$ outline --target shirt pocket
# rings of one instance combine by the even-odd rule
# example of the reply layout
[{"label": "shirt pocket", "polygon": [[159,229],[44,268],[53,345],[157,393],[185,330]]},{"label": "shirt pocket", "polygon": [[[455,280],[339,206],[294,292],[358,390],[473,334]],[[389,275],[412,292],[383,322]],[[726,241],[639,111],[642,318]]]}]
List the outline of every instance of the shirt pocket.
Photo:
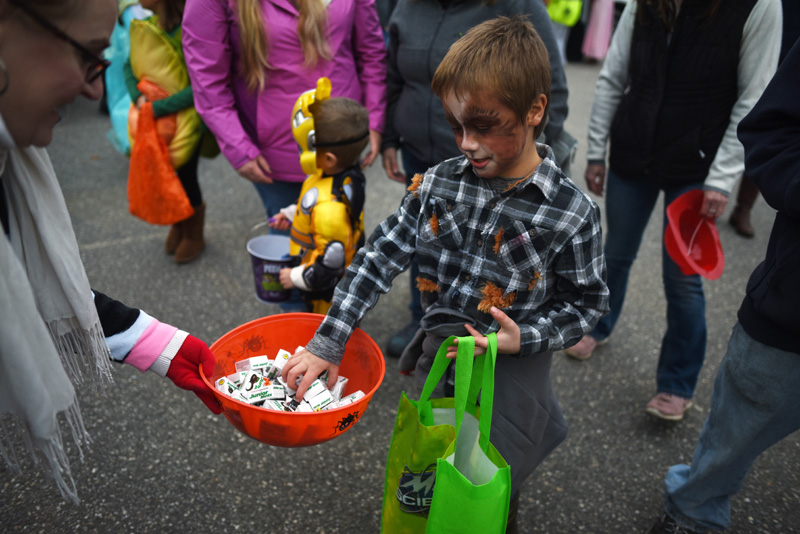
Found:
[{"label": "shirt pocket", "polygon": [[467,222],[470,208],[462,204],[456,204],[452,201],[432,197],[422,208],[424,222],[420,232],[420,239],[429,244],[437,244],[449,250],[460,250],[464,242],[464,236],[467,230]]},{"label": "shirt pocket", "polygon": [[523,223],[519,221],[512,221],[511,227],[503,230],[502,242],[498,250],[498,262],[511,275],[506,291],[534,291],[541,280],[546,263],[549,246],[552,241],[553,231],[539,228],[529,228]]}]

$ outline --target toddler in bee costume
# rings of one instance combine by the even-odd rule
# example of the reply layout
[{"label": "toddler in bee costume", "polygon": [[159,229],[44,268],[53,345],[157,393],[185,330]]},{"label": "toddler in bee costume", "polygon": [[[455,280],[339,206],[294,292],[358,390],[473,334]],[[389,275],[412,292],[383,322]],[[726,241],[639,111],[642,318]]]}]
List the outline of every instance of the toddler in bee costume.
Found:
[{"label": "toddler in bee costume", "polygon": [[293,134],[301,150],[300,158],[302,168],[308,175],[302,187],[298,203],[287,207],[270,219],[270,227],[284,230],[291,225],[291,255],[297,259],[299,266],[281,269],[280,280],[285,288],[299,288],[310,312],[325,314],[330,307],[334,288],[364,241],[363,208],[365,193],[365,179],[359,164],[360,155],[368,142],[369,128],[368,111],[354,100],[347,98],[330,98],[330,80],[320,77],[316,90],[307,91],[299,97],[293,109],[292,124]]}]

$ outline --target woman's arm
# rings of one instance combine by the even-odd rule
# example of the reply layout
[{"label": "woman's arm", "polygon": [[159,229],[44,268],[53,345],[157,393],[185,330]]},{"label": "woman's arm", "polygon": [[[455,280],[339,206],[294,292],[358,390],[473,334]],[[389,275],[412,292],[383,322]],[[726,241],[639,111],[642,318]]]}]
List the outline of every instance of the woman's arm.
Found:
[{"label": "woman's arm", "polygon": [[782,16],[780,0],[759,0],[752,10],[744,26],[740,48],[738,71],[738,98],[732,109],[727,129],[710,168],[704,184],[704,189],[716,191],[728,195],[744,170],[744,150],[736,135],[736,130],[740,121],[752,108],[763,92],[776,70],[780,51],[782,27]]},{"label": "woman's arm", "polygon": [[587,164],[584,175],[589,191],[602,197],[606,176],[606,150],[612,122],[628,83],[628,69],[633,31],[636,17],[636,1],[630,1],[625,7],[613,37],[603,66],[596,83],[594,98],[588,126]]},{"label": "woman's arm", "polygon": [[369,152],[362,163],[366,166],[371,165],[377,157],[381,144],[386,106],[386,58],[385,45],[374,0],[357,0],[355,7],[354,40],[354,55],[357,65],[359,80],[362,86],[364,95],[364,105],[369,111],[369,127],[370,131]]},{"label": "woman's arm", "polygon": [[398,150],[400,146],[400,137],[394,126],[394,117],[396,106],[404,87],[405,82],[398,69],[397,58],[399,43],[399,36],[398,23],[390,21],[388,32],[387,73],[386,79],[387,97],[384,134],[381,148],[383,166],[388,178],[401,183],[406,183],[406,176],[400,169],[398,158]]},{"label": "woman's arm", "polygon": [[354,54],[359,80],[364,93],[364,105],[369,111],[369,128],[380,133],[384,132],[384,122],[386,103],[386,50],[374,0],[355,0],[354,41]]},{"label": "woman's arm", "polygon": [[214,371],[214,356],[204,342],[175,327],[161,322],[138,309],[132,308],[99,292],[93,291],[93,298],[105,337],[113,360],[133,366],[142,372],[151,371],[162,377],[167,377],[180,388],[194,392],[215,415],[222,411],[209,387],[205,385],[200,376],[199,369],[201,365],[207,377]]},{"label": "woman's arm", "polygon": [[399,31],[397,27],[397,23],[390,19],[389,30],[387,58],[386,89],[386,109],[384,133],[382,147],[383,150],[390,148],[400,148],[400,138],[394,127],[393,120],[394,110],[404,87],[405,83],[403,78],[399,71],[397,61],[397,57],[399,46]]},{"label": "woman's arm", "polygon": [[234,92],[234,72],[238,72],[231,40],[232,15],[224,0],[193,0],[186,5],[182,26],[183,30],[182,44],[194,94],[194,104],[204,122],[216,137],[221,150],[233,167],[237,169],[254,160],[261,154],[258,146],[247,134],[238,116]]},{"label": "woman's arm", "polygon": [[634,25],[636,17],[636,2],[630,1],[625,7],[611,42],[609,50],[596,83],[594,99],[588,126],[587,160],[591,163],[606,162],[606,149],[612,121],[623,95],[628,82],[628,66]]}]

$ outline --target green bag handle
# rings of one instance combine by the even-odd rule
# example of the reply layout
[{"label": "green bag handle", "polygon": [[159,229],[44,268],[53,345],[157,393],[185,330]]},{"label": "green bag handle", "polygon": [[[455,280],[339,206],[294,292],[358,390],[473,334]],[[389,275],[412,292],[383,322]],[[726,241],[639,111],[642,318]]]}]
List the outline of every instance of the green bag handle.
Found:
[{"label": "green bag handle", "polygon": [[[489,443],[493,408],[494,386],[494,375],[497,353],[496,332],[487,335],[488,343],[486,354],[474,356],[475,339],[471,336],[459,337],[457,346],[455,392],[456,436],[457,437],[467,407],[477,406],[478,395],[481,394],[481,416],[479,420],[480,446],[486,453]],[[432,409],[429,401],[434,389],[444,375],[450,361],[446,356],[448,347],[453,346],[456,336],[451,336],[443,342],[438,350],[417,405],[423,419],[433,420],[430,414]]]},{"label": "green bag handle", "polygon": [[456,430],[456,442],[467,407],[477,406],[478,393],[481,393],[481,412],[479,420],[479,445],[484,452],[488,454],[493,407],[495,368],[497,353],[497,346],[496,333],[490,333],[487,337],[488,343],[485,355],[474,356],[474,337],[464,337],[458,338],[458,349],[456,363],[455,396]]},{"label": "green bag handle", "polygon": [[[435,388],[442,378],[451,362],[446,356],[448,347],[453,346],[457,336],[450,336],[440,345],[423,388],[420,398],[417,404],[420,420],[429,424],[434,420],[430,398]],[[466,343],[472,342],[471,347],[463,347],[459,343],[459,353],[469,351],[470,359],[474,353],[474,339],[470,337],[458,338]],[[472,367],[466,370],[462,370],[463,375],[462,380],[468,385],[471,381]],[[474,396],[477,398],[477,391]]]},{"label": "green bag handle", "polygon": [[443,342],[438,350],[422,391],[419,401],[420,408],[428,404],[433,391],[443,376],[450,362],[446,356],[447,348],[453,345],[457,336],[450,336]]}]

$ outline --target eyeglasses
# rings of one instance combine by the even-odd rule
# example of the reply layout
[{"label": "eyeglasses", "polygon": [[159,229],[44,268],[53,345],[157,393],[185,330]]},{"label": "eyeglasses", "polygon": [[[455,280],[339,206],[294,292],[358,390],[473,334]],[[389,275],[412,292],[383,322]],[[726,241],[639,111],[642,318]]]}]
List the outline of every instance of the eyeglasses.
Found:
[{"label": "eyeglasses", "polygon": [[24,12],[41,26],[55,36],[65,41],[75,48],[81,55],[82,60],[87,66],[86,68],[85,83],[90,84],[100,77],[111,64],[109,60],[99,57],[87,49],[26,4],[21,0],[11,0],[9,2]]}]

